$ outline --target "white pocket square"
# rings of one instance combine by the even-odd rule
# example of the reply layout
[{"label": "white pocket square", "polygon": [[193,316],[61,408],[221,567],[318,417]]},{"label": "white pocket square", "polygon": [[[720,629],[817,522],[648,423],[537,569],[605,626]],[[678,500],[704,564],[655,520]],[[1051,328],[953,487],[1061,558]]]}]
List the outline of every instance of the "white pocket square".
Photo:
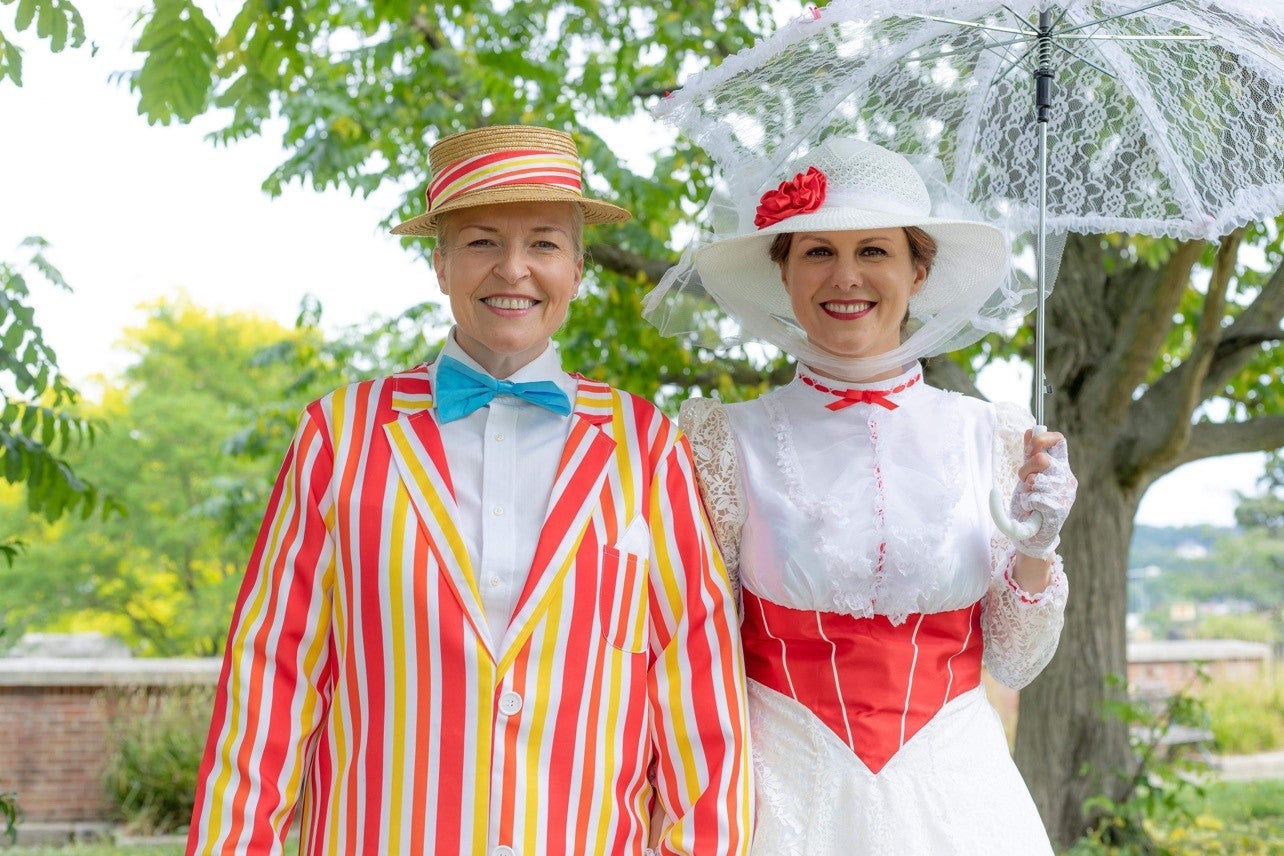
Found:
[{"label": "white pocket square", "polygon": [[620,538],[614,549],[619,553],[637,555],[643,558],[648,558],[650,551],[650,531],[645,519],[640,515],[633,519]]}]

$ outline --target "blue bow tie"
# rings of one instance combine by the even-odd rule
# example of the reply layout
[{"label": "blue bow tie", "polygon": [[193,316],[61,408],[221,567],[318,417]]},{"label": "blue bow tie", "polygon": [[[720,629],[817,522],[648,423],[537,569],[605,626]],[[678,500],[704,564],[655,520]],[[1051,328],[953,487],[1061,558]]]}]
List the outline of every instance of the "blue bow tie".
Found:
[{"label": "blue bow tie", "polygon": [[450,356],[443,356],[439,361],[436,375],[435,404],[440,422],[445,423],[463,417],[488,404],[498,395],[511,395],[564,416],[572,413],[568,396],[552,381],[516,382],[495,379],[471,368]]}]

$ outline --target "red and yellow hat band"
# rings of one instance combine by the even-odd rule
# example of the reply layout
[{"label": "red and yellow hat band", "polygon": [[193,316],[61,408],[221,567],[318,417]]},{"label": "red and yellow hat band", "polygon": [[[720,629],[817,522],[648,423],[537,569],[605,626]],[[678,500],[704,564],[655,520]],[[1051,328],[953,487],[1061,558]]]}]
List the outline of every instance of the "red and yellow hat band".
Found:
[{"label": "red and yellow hat band", "polygon": [[469,192],[502,186],[532,184],[560,186],[581,193],[582,189],[579,160],[575,156],[553,151],[533,149],[509,149],[480,155],[460,161],[433,179],[428,192],[430,211],[436,210],[452,199]]}]

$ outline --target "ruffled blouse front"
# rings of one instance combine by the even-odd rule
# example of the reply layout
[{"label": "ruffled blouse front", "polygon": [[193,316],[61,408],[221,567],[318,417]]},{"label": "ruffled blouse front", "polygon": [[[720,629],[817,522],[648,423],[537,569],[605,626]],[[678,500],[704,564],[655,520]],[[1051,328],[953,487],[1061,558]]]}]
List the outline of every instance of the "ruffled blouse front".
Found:
[{"label": "ruffled blouse front", "polygon": [[899,623],[910,613],[952,610],[976,602],[985,592],[991,580],[991,542],[985,499],[993,478],[991,443],[995,428],[992,409],[979,401],[926,386],[917,365],[899,376],[872,384],[843,384],[844,389],[903,389],[886,397],[890,408],[876,401],[841,405],[822,380],[802,374],[789,384],[750,402],[726,407],[743,470],[746,504],[739,559],[742,582],[758,595],[791,608],[840,612],[860,616],[884,615]]}]

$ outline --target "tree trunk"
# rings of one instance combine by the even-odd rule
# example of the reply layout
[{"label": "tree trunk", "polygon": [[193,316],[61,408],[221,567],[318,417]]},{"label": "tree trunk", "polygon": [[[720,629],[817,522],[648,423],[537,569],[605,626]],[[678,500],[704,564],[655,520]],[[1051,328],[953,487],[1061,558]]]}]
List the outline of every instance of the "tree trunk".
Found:
[{"label": "tree trunk", "polygon": [[1087,830],[1091,818],[1082,811],[1083,802],[1092,795],[1123,796],[1122,764],[1129,758],[1126,725],[1102,714],[1105,699],[1123,700],[1126,692],[1123,682],[1106,682],[1102,676],[1126,677],[1126,643],[1125,636],[1127,560],[1138,498],[1121,488],[1114,477],[1109,451],[1111,443],[1071,437],[1072,463],[1080,480],[1079,497],[1091,497],[1091,503],[1077,503],[1064,530],[1060,549],[1071,588],[1059,650],[1042,675],[1021,692],[1015,758],[1057,849],[1068,847]]}]

